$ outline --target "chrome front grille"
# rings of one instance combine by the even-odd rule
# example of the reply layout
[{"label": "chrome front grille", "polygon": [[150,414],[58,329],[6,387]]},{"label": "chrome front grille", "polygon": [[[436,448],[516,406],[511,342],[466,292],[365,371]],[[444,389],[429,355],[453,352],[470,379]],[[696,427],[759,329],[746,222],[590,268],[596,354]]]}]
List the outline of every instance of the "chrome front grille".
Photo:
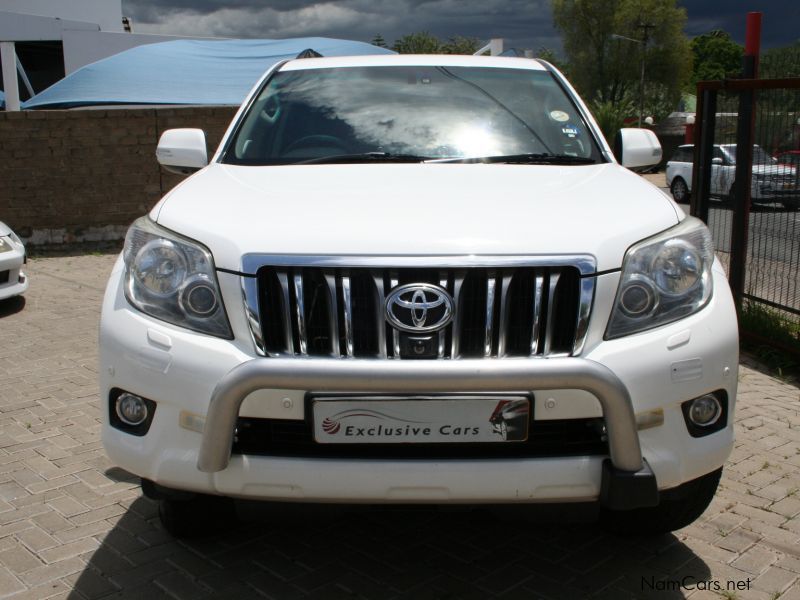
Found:
[{"label": "chrome front grille", "polygon": [[[265,356],[319,356],[387,359],[568,356],[581,353],[594,294],[594,265],[589,257],[488,259],[469,257],[462,266],[456,258],[441,261],[441,266],[429,267],[419,258],[382,260],[403,266],[382,266],[378,258],[338,260],[303,257],[249,257],[244,266],[243,289],[250,326],[258,353]],[[443,329],[422,336],[395,328],[385,317],[386,298],[396,287],[411,284],[433,284],[449,292],[454,304],[452,319]]]}]

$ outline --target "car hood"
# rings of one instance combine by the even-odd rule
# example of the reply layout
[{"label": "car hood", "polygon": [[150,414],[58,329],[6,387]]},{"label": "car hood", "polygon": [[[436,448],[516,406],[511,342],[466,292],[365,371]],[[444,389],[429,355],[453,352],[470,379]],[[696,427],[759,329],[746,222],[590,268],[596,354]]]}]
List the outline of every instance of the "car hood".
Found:
[{"label": "car hood", "polygon": [[305,165],[252,167],[212,164],[179,185],[154,208],[151,215],[160,225],[203,243],[211,250],[218,268],[241,270],[241,256],[250,253],[288,254],[297,255],[499,255],[590,254],[596,257],[598,271],[619,268],[628,246],[676,224],[684,215],[664,193],[637,175],[613,163],[597,165],[575,166],[484,164],[415,164]]}]

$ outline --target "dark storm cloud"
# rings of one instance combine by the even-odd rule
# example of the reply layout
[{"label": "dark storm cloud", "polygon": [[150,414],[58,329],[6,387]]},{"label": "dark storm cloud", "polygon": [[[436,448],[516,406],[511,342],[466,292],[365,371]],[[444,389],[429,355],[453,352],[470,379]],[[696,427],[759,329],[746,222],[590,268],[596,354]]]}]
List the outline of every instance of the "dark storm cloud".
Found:
[{"label": "dark storm cloud", "polygon": [[313,0],[242,0],[234,3],[221,0],[123,0],[123,12],[134,20],[134,31],[199,36],[278,38],[316,35],[369,41],[379,32],[389,44],[403,35],[419,31],[428,31],[444,39],[458,35],[487,40],[493,37],[505,37],[507,46],[538,49],[543,46],[560,48],[560,41],[552,26],[549,0],[341,0],[335,1]]},{"label": "dark storm cloud", "polygon": [[761,42],[763,49],[788,45],[800,39],[800,3],[796,0],[713,0],[679,0],[678,4],[686,8],[688,15],[686,34],[692,37],[717,29],[727,31],[739,44],[744,44],[746,16],[748,12],[755,11],[762,12],[762,29]]},{"label": "dark storm cloud", "polygon": [[[398,38],[413,32],[428,31],[443,39],[458,35],[477,38],[483,42],[495,36],[504,38],[508,47],[539,49],[545,47],[561,51],[560,37],[553,27],[550,0],[172,0],[123,0],[124,13],[133,18],[135,31],[194,36],[281,38],[304,36],[323,36],[369,41],[379,32],[390,45]],[[686,8],[688,15],[686,33],[691,37],[716,29],[722,29],[731,33],[736,41],[743,43],[746,13],[754,10],[763,11],[762,47],[767,48],[791,44],[800,37],[800,0],[678,0],[678,4]]]}]

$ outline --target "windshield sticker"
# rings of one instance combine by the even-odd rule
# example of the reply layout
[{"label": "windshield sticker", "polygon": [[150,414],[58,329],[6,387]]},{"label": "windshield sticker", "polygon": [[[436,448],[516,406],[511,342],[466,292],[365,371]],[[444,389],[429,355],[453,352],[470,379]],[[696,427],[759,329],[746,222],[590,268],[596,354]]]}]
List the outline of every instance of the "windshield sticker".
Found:
[{"label": "windshield sticker", "polygon": [[555,121],[561,122],[565,122],[569,120],[569,116],[566,112],[559,110],[554,110],[549,113],[551,119]]},{"label": "windshield sticker", "polygon": [[563,134],[570,138],[576,138],[580,133],[579,129],[577,125],[569,124],[561,128]]}]

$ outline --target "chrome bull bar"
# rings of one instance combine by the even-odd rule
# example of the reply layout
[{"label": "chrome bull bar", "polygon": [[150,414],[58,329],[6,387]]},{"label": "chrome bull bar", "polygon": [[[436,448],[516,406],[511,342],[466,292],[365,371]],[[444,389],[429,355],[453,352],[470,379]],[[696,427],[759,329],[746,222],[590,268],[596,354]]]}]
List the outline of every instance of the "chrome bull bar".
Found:
[{"label": "chrome bull bar", "polygon": [[579,358],[525,359],[472,359],[445,361],[343,360],[304,358],[251,359],[235,367],[216,385],[209,406],[198,461],[198,470],[210,473],[224,470],[229,464],[234,433],[241,403],[247,395],[259,389],[284,389],[347,392],[402,393],[534,391],[544,389],[580,389],[593,394],[601,404],[608,436],[611,462],[618,471],[636,472],[644,468],[633,408],[627,388],[611,370],[597,362]]}]

